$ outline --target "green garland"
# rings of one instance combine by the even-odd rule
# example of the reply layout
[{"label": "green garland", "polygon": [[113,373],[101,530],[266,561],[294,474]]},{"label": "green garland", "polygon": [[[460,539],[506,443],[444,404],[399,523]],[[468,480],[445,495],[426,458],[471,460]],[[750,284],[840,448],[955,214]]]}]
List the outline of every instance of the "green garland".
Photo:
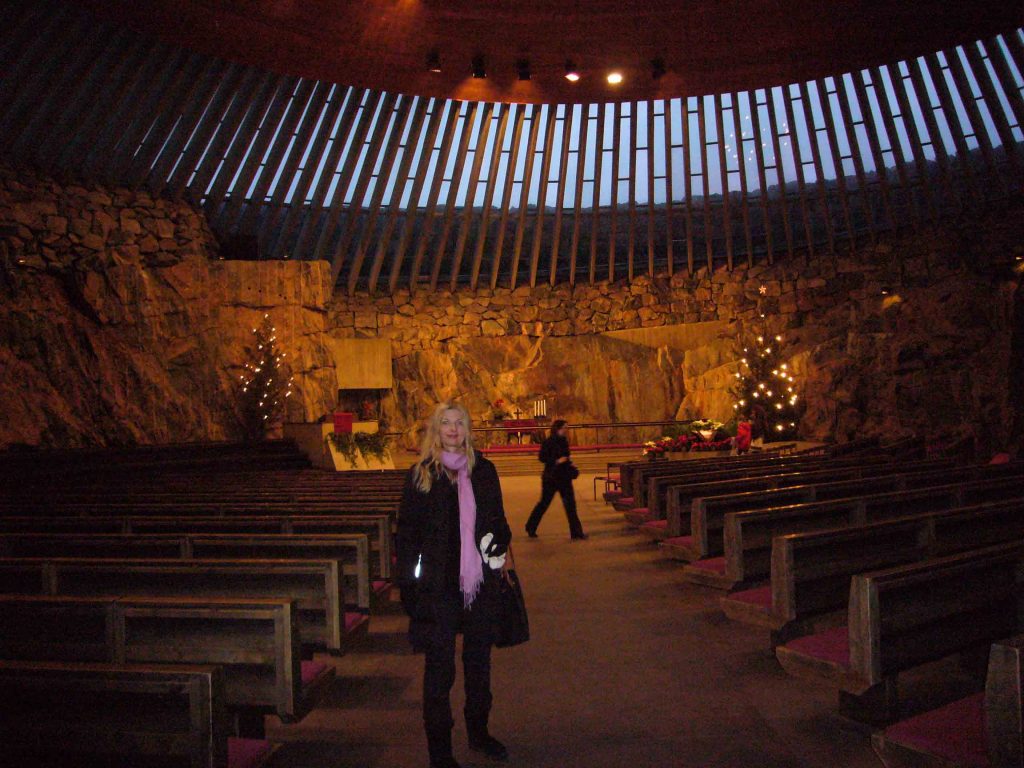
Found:
[{"label": "green garland", "polygon": [[357,456],[362,456],[365,462],[372,456],[380,463],[389,453],[389,441],[383,432],[371,433],[341,433],[333,432],[326,437],[333,445],[346,459],[350,466],[356,467]]}]

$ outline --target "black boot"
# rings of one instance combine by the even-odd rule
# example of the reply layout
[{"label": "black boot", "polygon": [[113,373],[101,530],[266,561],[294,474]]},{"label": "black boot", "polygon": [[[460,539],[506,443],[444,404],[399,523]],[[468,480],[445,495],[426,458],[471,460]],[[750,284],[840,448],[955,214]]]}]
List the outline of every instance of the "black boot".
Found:
[{"label": "black boot", "polygon": [[452,739],[450,727],[445,729],[437,728],[427,728],[428,750],[430,761],[430,768],[461,768],[452,753]]},{"label": "black boot", "polygon": [[466,719],[469,744],[471,750],[482,753],[495,760],[505,760],[508,756],[508,751],[505,745],[489,734],[486,717],[472,717],[467,715]]}]

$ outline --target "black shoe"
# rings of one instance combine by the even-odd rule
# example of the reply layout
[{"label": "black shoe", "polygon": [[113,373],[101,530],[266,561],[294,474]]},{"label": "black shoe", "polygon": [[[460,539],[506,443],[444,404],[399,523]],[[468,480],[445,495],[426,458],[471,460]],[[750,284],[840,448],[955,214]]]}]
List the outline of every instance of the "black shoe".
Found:
[{"label": "black shoe", "polygon": [[508,759],[508,751],[504,744],[488,734],[477,738],[470,738],[469,743],[470,749],[484,754],[491,759],[502,761]]},{"label": "black shoe", "polygon": [[538,538],[538,536],[535,530],[531,530],[529,528],[525,529],[527,534],[529,538]]},{"label": "black shoe", "polygon": [[430,768],[461,768],[460,764],[452,757],[448,757],[446,758],[432,759],[430,763]]},{"label": "black shoe", "polygon": [[571,536],[571,541],[579,541],[586,540],[590,537],[584,533],[579,533],[581,534]]}]

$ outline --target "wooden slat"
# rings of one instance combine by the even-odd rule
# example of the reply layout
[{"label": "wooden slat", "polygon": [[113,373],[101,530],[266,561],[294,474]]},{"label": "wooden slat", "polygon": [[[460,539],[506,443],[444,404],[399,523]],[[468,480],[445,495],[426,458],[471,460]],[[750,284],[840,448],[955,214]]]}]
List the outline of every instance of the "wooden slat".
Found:
[{"label": "wooden slat", "polygon": [[[720,172],[722,195],[722,217],[726,251],[727,266],[730,271],[734,268],[734,252],[731,214],[731,195],[729,181],[728,159],[725,146],[723,105],[721,95],[717,93],[714,97],[714,104]],[[733,117],[735,126],[735,108],[733,108]]]},{"label": "wooden slat", "polygon": [[654,126],[655,119],[654,112],[654,100],[647,100],[647,107],[647,194],[647,240],[648,262],[648,273],[652,278],[655,273],[655,175],[654,150],[655,137]]},{"label": "wooden slat", "polygon": [[418,180],[410,177],[409,172],[416,154],[416,146],[424,147],[420,157],[421,165],[427,148],[433,145],[443,112],[440,101],[425,98],[421,101],[423,109],[431,115],[426,119],[425,138],[421,141],[419,137],[423,135],[419,124],[410,135],[397,176],[383,230],[377,244],[369,279],[369,291],[374,292],[381,272],[383,268],[388,246],[397,223],[405,190],[411,182],[413,186],[410,190],[410,205],[407,216],[411,218],[415,209],[419,187]]},{"label": "wooden slat", "polygon": [[[685,188],[685,220],[688,273],[692,275],[695,267],[695,261],[693,227],[693,190],[691,150],[695,139],[690,133],[690,121],[689,98],[684,95],[681,99],[681,110]],[[702,134],[698,126],[698,136],[695,140],[700,143]],[[698,112],[700,107],[698,97]]]},{"label": "wooden slat", "polygon": [[[460,103],[448,121],[435,168],[426,208],[423,217],[423,222],[420,235],[414,255],[409,278],[409,285],[411,293],[416,291],[422,263],[426,249],[429,244],[433,230],[433,221],[437,202],[452,145],[459,122],[458,118],[462,108]],[[467,121],[469,110],[467,106],[467,115],[463,122],[463,127]]]},{"label": "wooden slat", "polygon": [[1015,173],[1020,171],[1020,149],[1014,137],[1005,112],[977,45],[972,44],[964,46],[970,69],[981,90],[982,96],[1002,144],[1003,151],[1011,168]]},{"label": "wooden slat", "polygon": [[500,268],[513,187],[515,170],[518,158],[523,124],[524,124],[527,105],[516,105],[516,121],[506,169],[505,187],[503,191],[502,208],[495,240],[491,265],[490,286],[492,290],[497,286],[500,274]]},{"label": "wooden slat", "polygon": [[[847,141],[850,151],[850,156],[854,166],[854,172],[857,179],[860,204],[865,216],[871,242],[875,244],[876,227],[873,202],[868,185],[858,137],[855,124],[850,106],[850,95],[846,88],[845,79],[837,77],[835,80],[837,101],[846,131]],[[883,203],[888,206],[887,196],[883,194]],[[851,78],[856,79],[854,74]]]},{"label": "wooden slat", "polygon": [[792,95],[787,88],[783,88],[783,101],[788,128],[787,132],[793,154],[794,164],[798,188],[798,197],[800,201],[805,233],[805,262],[813,257],[815,246],[804,172],[804,163],[794,116],[794,111],[792,101]]},{"label": "wooden slat", "polygon": [[[572,118],[575,105],[567,104],[564,111],[562,144],[561,149],[559,170],[557,178],[556,200],[550,262],[549,284],[555,285],[556,281],[561,237],[563,208],[569,153],[573,128],[573,122]],[[577,176],[579,169],[579,165],[577,161]]]},{"label": "wooden slat", "polygon": [[[888,171],[886,167],[880,144],[880,135],[885,129],[883,125],[878,125],[865,86],[862,72],[857,72],[852,75],[854,90],[858,102],[865,131],[871,151],[880,190],[888,228],[893,230],[896,226],[896,218],[894,214],[892,196],[888,181]],[[911,217],[912,222],[916,227],[917,217]]]},{"label": "wooden slat", "polygon": [[704,236],[706,256],[706,262],[709,275],[714,271],[713,236],[713,229],[710,196],[708,157],[707,129],[705,119],[704,97],[698,97],[698,138],[701,149],[701,178],[703,198],[704,230]]},{"label": "wooden slat", "polygon": [[984,197],[975,176],[971,156],[960,121],[959,115],[937,54],[933,53],[924,57],[925,66],[938,96],[939,102],[959,157],[958,167],[970,193],[977,203]]},{"label": "wooden slat", "polygon": [[[931,211],[931,218],[938,221],[940,201],[937,192],[933,188],[927,161],[924,155],[923,145],[907,94],[904,82],[898,63],[887,67],[894,94],[897,100],[904,127],[916,166],[918,180],[924,192],[925,198]],[[894,124],[893,135],[899,143],[899,135],[898,130]],[[894,70],[896,77],[891,77]]]},{"label": "wooden slat", "polygon": [[502,150],[511,111],[511,105],[504,104],[498,106],[501,110],[498,130],[494,143],[483,204],[474,251],[470,283],[471,289],[475,291],[478,286],[487,239],[490,216],[493,199],[498,183],[497,179],[502,157]]},{"label": "wooden slat", "polygon": [[246,79],[246,73],[252,70],[230,63],[204,113],[199,115],[192,135],[184,147],[180,158],[167,180],[167,189],[174,198],[180,197],[183,193],[204,154],[216,135],[222,131],[221,119],[231,103],[238,90]]},{"label": "wooden slat", "polygon": [[854,229],[851,216],[844,170],[841,155],[838,144],[838,138],[826,83],[822,78],[815,82],[819,103],[820,111],[824,119],[826,138],[828,142],[836,176],[836,183],[842,216],[849,238],[849,246],[852,253],[856,249],[856,233]]},{"label": "wooden slat", "polygon": [[783,229],[786,242],[787,255],[790,259],[794,258],[794,241],[789,213],[787,182],[780,139],[781,134],[778,125],[774,94],[771,88],[765,89],[766,107],[769,124],[769,130],[773,144],[774,162],[779,190],[778,204],[782,215]]},{"label": "wooden slat", "polygon": [[1005,180],[1000,174],[994,155],[994,146],[978,106],[978,102],[966,74],[965,64],[959,53],[958,49],[947,49],[943,52],[957,91],[963,104],[984,160],[988,174],[998,182],[1004,194],[1007,190]]},{"label": "wooden slat", "polygon": [[[733,92],[732,97],[735,138],[738,143],[739,171],[741,204],[741,217],[744,233],[748,267],[753,265],[753,246],[749,215],[749,207],[746,172],[746,151],[743,133],[743,123],[740,106],[739,92]],[[755,144],[759,144],[759,137],[756,138]]]},{"label": "wooden slat", "polygon": [[665,172],[666,192],[665,211],[666,247],[667,269],[670,276],[674,274],[675,269],[674,260],[674,246],[673,241],[674,237],[673,214],[673,175],[671,129],[671,103],[669,99],[665,99],[663,103],[664,115],[664,154],[666,165]]},{"label": "wooden slat", "polygon": [[[768,195],[765,154],[762,139],[762,129],[760,119],[757,91],[751,91],[748,96],[752,129],[754,136],[755,159],[758,171],[759,189],[758,201],[762,216],[762,225],[764,229],[766,254],[769,265],[774,262],[774,247],[771,214],[771,202]],[[780,188],[780,197],[784,197],[784,189]],[[780,158],[776,153],[775,158],[777,165]]]},{"label": "wooden slat", "polygon": [[[347,147],[341,167],[337,171],[332,200],[327,213],[326,220],[320,229],[315,246],[303,246],[301,250],[297,248],[300,258],[306,258],[306,254],[310,252],[312,260],[329,260],[330,243],[334,240],[345,204],[348,191],[351,185],[366,137],[375,123],[383,97],[382,93],[363,89],[350,94],[350,99],[354,99],[360,108],[354,116],[352,125],[343,138],[340,128],[337,138]],[[311,243],[311,237],[316,231],[316,221],[310,220],[310,229],[305,234],[307,243]]]},{"label": "wooden slat", "polygon": [[435,250],[430,276],[430,292],[436,291],[454,220],[454,215],[458,194],[464,173],[469,146],[481,110],[484,114],[483,120],[489,121],[490,111],[493,105],[488,103],[473,102],[469,108],[464,124],[449,185],[442,227]]},{"label": "wooden slat", "polygon": [[[390,134],[397,141],[401,136],[394,137],[397,122],[395,114],[395,103],[399,96],[383,92],[380,95],[380,106],[370,141],[367,146],[365,158],[357,180],[348,209],[344,228],[336,246],[326,251],[330,256],[332,267],[332,285],[337,282],[348,257],[353,239],[362,225],[361,219],[366,191],[372,178],[384,142]],[[405,104],[409,101],[409,97],[400,97]],[[324,241],[323,233],[320,241]]]},{"label": "wooden slat", "polygon": [[604,141],[607,116],[612,107],[607,103],[597,109],[595,143],[595,174],[590,246],[589,282],[593,285],[597,279],[597,255],[599,238],[601,189],[604,151]]},{"label": "wooden slat", "polygon": [[1016,83],[1016,80],[997,38],[993,37],[985,40],[984,44],[994,71],[1018,126],[1024,128],[1024,97]]},{"label": "wooden slat", "polygon": [[226,200],[231,183],[238,176],[262,120],[267,114],[282,80],[279,76],[268,73],[262,80],[250,106],[240,122],[237,134],[223,161],[223,165],[207,197],[204,207],[210,220],[215,220],[222,208],[227,204]]},{"label": "wooden slat", "polygon": [[539,106],[533,106],[530,134],[526,149],[526,157],[520,199],[512,257],[510,274],[509,287],[515,289],[517,282],[519,265],[526,225],[530,190],[532,182],[533,167],[536,156],[536,148],[543,109]]},{"label": "wooden slat", "polygon": [[[349,275],[349,292],[354,292],[370,242],[375,237],[376,223],[382,209],[383,199],[388,187],[398,150],[402,145],[402,137],[407,126],[409,141],[404,145],[403,158],[414,153],[414,142],[419,133],[429,102],[429,98],[419,97],[413,110],[413,98],[403,99],[390,145],[378,176],[363,234],[356,246],[356,252]],[[379,274],[379,266],[372,276],[374,285]],[[397,183],[391,193],[399,189]]]},{"label": "wooden slat", "polygon": [[176,101],[172,109],[181,104],[181,111],[176,121],[172,113],[169,129],[161,145],[155,147],[156,151],[151,162],[145,165],[146,171],[139,176],[139,183],[145,185],[156,194],[162,193],[166,188],[168,179],[191,135],[201,115],[216,93],[229,69],[227,64],[216,60],[208,60],[200,75],[195,79],[184,98]]},{"label": "wooden slat", "polygon": [[[911,215],[915,222],[927,217],[918,212],[917,200],[913,193],[913,182],[909,176],[894,116],[880,67],[874,67],[870,71],[876,98],[880,108],[882,120],[880,127],[884,129],[887,135],[887,140],[892,152],[897,173],[901,186],[911,203]],[[922,195],[926,208],[930,209],[932,205],[930,191],[930,186],[924,183],[922,187]]]},{"label": "wooden slat", "polygon": [[539,178],[539,184],[535,223],[531,247],[529,280],[531,287],[535,287],[542,241],[544,231],[546,203],[555,130],[557,123],[557,113],[558,105],[552,104],[548,106],[548,116],[545,134],[543,154]]},{"label": "wooden slat", "polygon": [[823,221],[825,228],[829,255],[835,253],[834,225],[828,200],[828,192],[823,167],[820,156],[820,148],[807,83],[801,83],[799,87],[805,122],[805,126],[809,135],[810,153],[817,179],[816,186],[821,207]]},{"label": "wooden slat", "polygon": [[434,102],[438,119],[433,122],[430,132],[424,144],[410,197],[409,206],[406,213],[402,234],[393,259],[389,280],[389,289],[391,293],[395,292],[405,254],[414,235],[420,196],[426,180],[440,126],[444,124],[449,128],[457,113],[458,103],[452,100],[446,100],[442,111],[439,107],[439,102]]},{"label": "wooden slat", "polygon": [[265,170],[278,177],[270,200],[265,205],[255,200],[253,205],[254,213],[263,213],[263,218],[257,229],[257,236],[261,246],[270,240],[278,219],[287,202],[287,198],[295,178],[298,165],[316,127],[318,119],[325,109],[331,90],[329,85],[321,83],[311,97],[294,133],[278,135],[278,143],[285,145],[283,161],[280,165],[268,165]]},{"label": "wooden slat", "polygon": [[958,191],[954,189],[948,155],[942,135],[937,122],[934,109],[917,60],[912,60],[907,62],[908,73],[929,135],[929,141],[932,147],[939,170],[939,179],[946,193],[947,200],[955,205],[958,209],[963,206]]},{"label": "wooden slat", "polygon": [[[267,242],[262,251],[271,259],[281,259],[286,255],[293,230],[300,222],[307,223],[318,218],[321,209],[314,204],[313,196],[324,188],[324,183],[317,183],[318,189],[312,189],[319,169],[323,168],[319,181],[324,182],[324,176],[333,177],[333,169],[337,166],[328,164],[330,158],[325,156],[326,149],[345,107],[349,107],[350,113],[355,111],[352,104],[355,99],[351,90],[338,87],[331,96],[318,130],[312,139],[305,165],[295,181],[292,202],[276,235],[271,231],[272,242]],[[301,258],[302,251],[296,247],[291,250]],[[308,196],[311,200],[309,207],[304,203]],[[298,148],[301,154],[304,148]]]},{"label": "wooden slat", "polygon": [[79,144],[90,123],[94,120],[102,105],[104,118],[108,118],[112,96],[133,71],[137,73],[143,66],[149,46],[139,44],[138,39],[121,32],[113,37],[101,52],[86,65],[63,95],[63,100],[56,106],[54,113],[41,122],[27,151],[41,167],[51,170],[67,165],[67,160],[79,154],[70,150]]},{"label": "wooden slat", "polygon": [[637,183],[636,167],[638,148],[638,114],[639,102],[631,102],[630,107],[628,161],[628,176],[627,185],[629,197],[628,201],[627,252],[627,279],[632,282],[634,275],[635,247],[636,213]]},{"label": "wooden slat", "polygon": [[498,106],[489,104],[485,107],[483,120],[478,136],[467,188],[467,195],[459,225],[459,230],[452,262],[449,288],[454,291],[457,285],[466,246],[472,227],[475,210],[475,199],[479,185],[480,173],[488,145],[493,119],[493,110]]},{"label": "wooden slat", "polygon": [[577,164],[572,237],[570,245],[570,270],[569,279],[570,285],[575,285],[580,235],[582,219],[582,200],[586,168],[586,156],[589,133],[589,105],[579,105],[580,115],[580,132],[577,156]]},{"label": "wooden slat", "polygon": [[612,182],[609,212],[608,271],[608,283],[613,283],[616,277],[617,223],[618,193],[619,183],[621,131],[621,116],[619,103],[612,103],[613,122],[612,171],[611,178]]}]

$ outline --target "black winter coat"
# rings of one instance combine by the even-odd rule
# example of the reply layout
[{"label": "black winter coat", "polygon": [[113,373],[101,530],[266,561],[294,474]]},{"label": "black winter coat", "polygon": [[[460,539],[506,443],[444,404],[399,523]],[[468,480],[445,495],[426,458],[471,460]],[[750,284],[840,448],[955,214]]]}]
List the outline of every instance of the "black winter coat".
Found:
[{"label": "black winter coat", "polygon": [[[445,575],[449,543],[449,510],[445,499],[451,499],[442,484],[451,482],[447,477],[436,478],[429,493],[424,493],[415,486],[414,467],[408,472],[398,514],[396,583],[402,591],[404,606],[414,620],[436,621],[436,608],[446,589]],[[477,509],[476,524],[476,549],[485,534],[493,533],[495,543],[507,546],[512,536],[505,516],[498,474],[492,462],[477,453],[474,469],[470,477]],[[483,565],[484,580],[478,600],[485,605],[491,602],[499,587],[500,572]],[[415,578],[415,567],[422,556],[420,579]]]},{"label": "black winter coat", "polygon": [[556,434],[548,437],[543,442],[538,455],[539,460],[544,464],[543,477],[548,480],[558,482],[572,482],[572,467],[571,462],[563,462],[559,465],[558,460],[563,457],[570,457],[569,441],[566,437]]}]

